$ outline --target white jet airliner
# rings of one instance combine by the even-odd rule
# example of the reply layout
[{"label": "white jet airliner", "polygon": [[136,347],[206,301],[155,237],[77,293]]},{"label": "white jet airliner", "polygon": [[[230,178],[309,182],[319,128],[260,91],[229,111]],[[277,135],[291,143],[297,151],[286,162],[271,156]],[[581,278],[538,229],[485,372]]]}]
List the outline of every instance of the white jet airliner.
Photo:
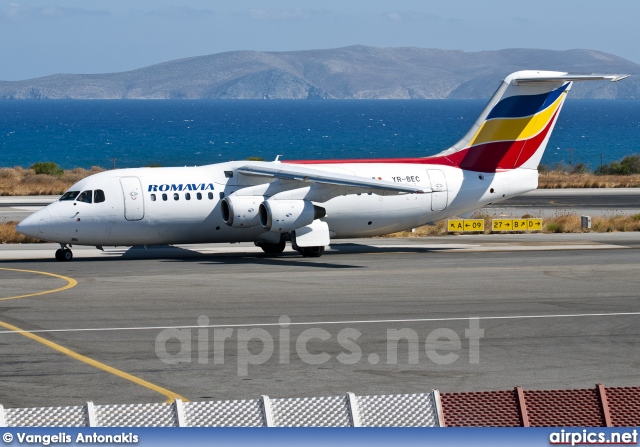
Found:
[{"label": "white jet airliner", "polygon": [[287,240],[304,256],[320,257],[331,239],[376,236],[413,228],[478,209],[537,188],[539,163],[572,82],[598,80],[618,81],[627,75],[582,75],[545,71],[521,71],[507,76],[466,135],[452,147],[436,155],[422,158],[291,161],[258,162],[236,161],[198,167],[120,169],[95,174],[76,183],[58,200],[23,220],[16,228],[20,233],[61,244],[55,259],[62,261],[72,260],[71,245],[128,246],[252,241],[267,253],[276,254],[284,251]]}]

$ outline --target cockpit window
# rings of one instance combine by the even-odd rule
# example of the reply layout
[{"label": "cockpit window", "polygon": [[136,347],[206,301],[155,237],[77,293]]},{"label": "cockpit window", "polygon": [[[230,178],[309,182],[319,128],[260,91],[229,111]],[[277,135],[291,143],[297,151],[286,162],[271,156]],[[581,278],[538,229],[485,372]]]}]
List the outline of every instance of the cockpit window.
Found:
[{"label": "cockpit window", "polygon": [[78,203],[79,202],[92,203],[92,191],[90,190],[82,192],[77,198]]},{"label": "cockpit window", "polygon": [[100,203],[105,202],[106,198],[103,190],[98,189],[94,191],[94,203]]},{"label": "cockpit window", "polygon": [[62,201],[73,201],[78,196],[79,192],[80,191],[68,191],[61,196],[59,200]]}]

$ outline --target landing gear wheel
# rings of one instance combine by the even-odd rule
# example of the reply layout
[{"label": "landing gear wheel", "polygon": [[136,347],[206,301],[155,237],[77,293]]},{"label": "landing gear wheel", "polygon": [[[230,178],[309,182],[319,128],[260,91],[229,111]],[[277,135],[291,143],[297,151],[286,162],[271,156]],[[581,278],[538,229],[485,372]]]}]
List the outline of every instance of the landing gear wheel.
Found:
[{"label": "landing gear wheel", "polygon": [[67,246],[67,244],[62,244],[61,242],[60,246],[61,248],[56,250],[55,255],[55,257],[56,261],[61,262],[67,262],[72,260],[73,258],[73,254],[71,250]]},{"label": "landing gear wheel", "polygon": [[284,240],[276,244],[261,243],[260,247],[265,253],[270,254],[279,254],[283,252],[286,246],[286,242]]},{"label": "landing gear wheel", "polygon": [[65,249],[60,249],[56,250],[55,255],[56,260],[59,262],[67,262],[72,260],[73,259],[73,255],[72,251],[68,248],[63,248]]},{"label": "landing gear wheel", "polygon": [[73,258],[73,254],[71,250],[67,248],[63,250],[62,251],[62,257],[63,261],[67,262],[72,260]]},{"label": "landing gear wheel", "polygon": [[323,246],[316,246],[312,247],[300,247],[298,250],[303,257],[320,257],[324,253],[325,247]]}]

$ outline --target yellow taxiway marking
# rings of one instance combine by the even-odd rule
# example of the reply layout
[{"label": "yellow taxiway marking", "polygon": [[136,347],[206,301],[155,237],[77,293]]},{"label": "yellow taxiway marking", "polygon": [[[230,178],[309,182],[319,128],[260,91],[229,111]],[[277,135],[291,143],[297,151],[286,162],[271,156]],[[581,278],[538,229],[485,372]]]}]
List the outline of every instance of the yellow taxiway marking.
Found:
[{"label": "yellow taxiway marking", "polygon": [[[83,355],[56,343],[0,320],[0,326],[37,342],[79,361],[101,370],[112,374],[163,395],[167,397],[167,402],[172,402],[176,397],[186,402],[189,400],[182,396],[169,390],[144,380],[125,372]],[[0,268],[0,270],[13,271],[46,275],[63,279],[69,283],[66,286],[59,288],[32,294],[3,298],[0,300],[7,300],[47,294],[61,291],[72,288],[77,285],[77,281],[71,278],[51,273],[29,270],[25,270],[4,268]]]},{"label": "yellow taxiway marking", "polygon": [[185,401],[189,401],[178,394],[127,373],[78,353],[56,343],[50,341],[44,338],[26,331],[16,326],[0,321],[0,326],[12,331],[16,332],[24,336],[77,360],[104,371],[112,374],[141,386],[159,393],[167,397],[167,402],[172,402],[176,397]]},{"label": "yellow taxiway marking", "polygon": [[67,281],[67,285],[56,289],[53,289],[35,293],[15,296],[0,298],[0,301],[9,300],[43,295],[63,291],[69,289],[77,285],[77,281],[71,278],[53,273],[30,270],[17,269],[5,268],[0,268],[0,270],[39,274],[59,278]]}]

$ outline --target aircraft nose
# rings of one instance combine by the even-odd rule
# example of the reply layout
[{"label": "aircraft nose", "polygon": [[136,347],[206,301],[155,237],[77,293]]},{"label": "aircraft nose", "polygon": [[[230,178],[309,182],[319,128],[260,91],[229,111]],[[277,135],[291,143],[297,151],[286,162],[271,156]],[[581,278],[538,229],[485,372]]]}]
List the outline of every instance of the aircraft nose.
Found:
[{"label": "aircraft nose", "polygon": [[38,215],[42,210],[29,216],[24,219],[17,225],[16,230],[20,233],[32,237],[37,238],[40,232],[40,218]]},{"label": "aircraft nose", "polygon": [[17,226],[16,229],[19,233],[36,238],[41,238],[43,237],[42,233],[46,224],[52,221],[51,213],[46,208],[38,211],[22,220]]}]

